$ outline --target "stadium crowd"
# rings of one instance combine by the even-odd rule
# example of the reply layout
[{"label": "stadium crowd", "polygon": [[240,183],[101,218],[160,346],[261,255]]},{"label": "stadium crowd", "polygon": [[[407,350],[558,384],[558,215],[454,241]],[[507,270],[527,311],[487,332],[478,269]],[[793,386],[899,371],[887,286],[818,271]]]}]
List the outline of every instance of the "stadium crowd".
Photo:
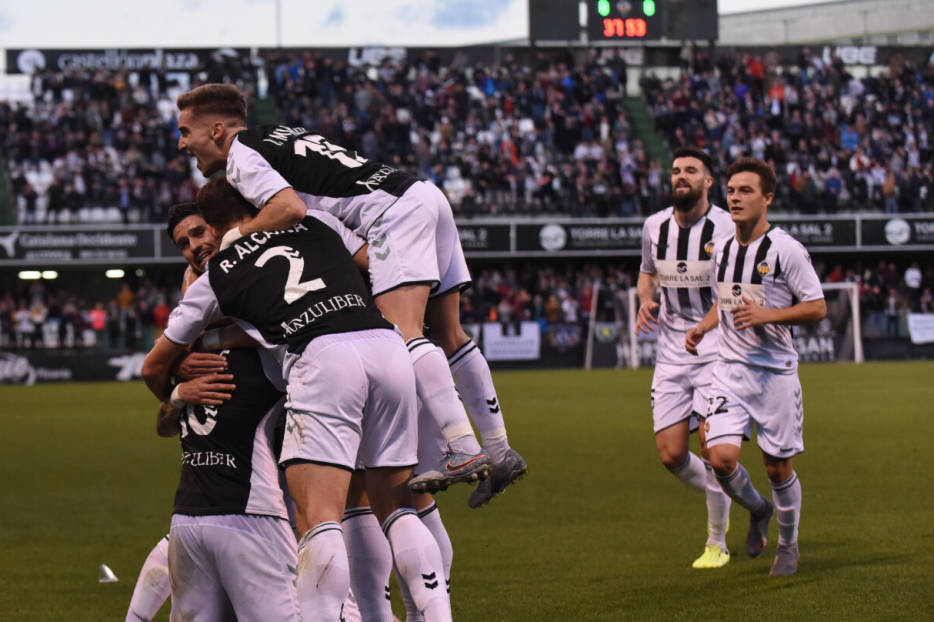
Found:
[{"label": "stadium crowd", "polygon": [[108,299],[90,299],[73,291],[68,291],[36,281],[16,288],[0,290],[0,349],[19,350],[54,348],[75,349],[95,348],[124,351],[147,351],[166,326],[170,312],[180,297],[180,290],[157,286],[145,279],[135,289],[124,281],[116,295]]},{"label": "stadium crowd", "polygon": [[[375,65],[358,65],[312,52],[271,52],[255,59],[220,58],[195,77],[197,81],[233,81],[252,94],[267,91],[283,122],[308,128],[374,159],[398,164],[436,182],[448,195],[457,214],[557,214],[575,216],[627,216],[651,214],[667,195],[667,163],[650,160],[624,106],[628,69],[620,56],[592,51],[579,63],[567,52],[541,52],[524,62],[509,53],[496,63],[474,62],[462,51],[447,64],[431,51],[403,60],[388,58]],[[692,144],[709,149],[721,166],[743,154],[772,160],[780,173],[778,205],[785,211],[809,213],[863,210],[915,212],[934,208],[930,137],[934,128],[934,70],[907,62],[894,63],[888,75],[857,80],[837,59],[829,64],[806,52],[795,67],[779,66],[776,56],[694,53],[679,79],[660,80],[647,72],[641,86],[658,129],[671,145]],[[170,203],[191,199],[201,178],[176,147],[175,98],[183,89],[164,72],[44,71],[33,76],[34,103],[30,108],[0,103],[0,135],[22,223],[84,221],[161,222]]]},{"label": "stadium crowd", "polygon": [[[110,350],[147,351],[165,327],[170,312],[180,297],[180,290],[143,279],[135,288],[124,282],[115,296],[109,299],[95,300],[36,281],[15,288],[0,290],[0,348],[10,350],[46,348],[100,348]],[[638,267],[634,264],[586,263],[511,263],[506,268],[481,266],[475,269],[473,286],[461,298],[461,322],[467,325],[488,322],[537,321],[544,329],[551,324],[586,324],[594,310],[594,288],[599,280],[600,291],[596,305],[597,321],[627,323],[626,290],[635,285]],[[860,286],[864,338],[907,336],[906,315],[910,312],[934,313],[934,269],[913,263],[901,269],[895,263],[884,261],[873,267],[846,267],[817,260],[814,264],[823,282],[858,282]]]},{"label": "stadium crowd", "polygon": [[777,205],[807,214],[870,210],[894,213],[929,211],[934,207],[934,164],[931,160],[934,125],[934,69],[896,58],[883,76],[854,78],[837,56],[830,63],[805,48],[794,66],[780,66],[777,52],[765,56],[721,54],[715,57],[702,50],[690,56],[680,79],[664,81],[647,76],[641,82],[659,129],[672,145],[693,145],[709,151],[720,167],[747,154],[771,162],[779,175]]}]

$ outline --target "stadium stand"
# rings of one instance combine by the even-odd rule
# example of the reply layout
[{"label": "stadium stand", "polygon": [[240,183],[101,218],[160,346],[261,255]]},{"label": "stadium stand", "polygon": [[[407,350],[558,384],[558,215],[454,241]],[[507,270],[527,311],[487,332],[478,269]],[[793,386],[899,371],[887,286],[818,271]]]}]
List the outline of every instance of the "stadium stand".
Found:
[{"label": "stadium stand", "polygon": [[[650,69],[640,81],[645,98],[627,96],[627,68],[621,58],[586,52],[577,61],[567,52],[539,52],[523,61],[508,53],[497,63],[473,61],[465,51],[446,63],[428,51],[398,64],[389,58],[376,65],[354,64],[312,51],[267,52],[252,59],[221,57],[195,77],[196,82],[226,80],[269,97],[256,99],[256,121],[301,125],[376,159],[394,162],[433,180],[446,191],[458,216],[513,214],[589,216],[637,216],[653,212],[667,194],[666,149],[691,143],[711,150],[720,166],[743,154],[771,159],[780,173],[781,210],[808,214],[865,211],[898,213],[934,210],[930,137],[934,131],[934,69],[902,60],[877,77],[855,78],[837,57],[829,63],[805,50],[796,64],[781,66],[776,56],[697,50],[686,60],[678,78],[658,78]],[[191,198],[200,180],[196,170],[175,149],[174,99],[181,87],[162,72],[45,72],[32,76],[32,100],[0,103],[0,134],[21,222],[160,222],[169,204]]]}]

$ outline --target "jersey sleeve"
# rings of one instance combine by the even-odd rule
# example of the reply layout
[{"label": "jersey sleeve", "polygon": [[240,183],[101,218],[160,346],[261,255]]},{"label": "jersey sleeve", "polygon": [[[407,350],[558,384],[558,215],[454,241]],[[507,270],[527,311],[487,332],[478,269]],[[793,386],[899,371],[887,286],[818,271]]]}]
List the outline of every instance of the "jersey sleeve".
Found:
[{"label": "jersey sleeve", "polygon": [[640,267],[640,271],[649,274],[654,274],[657,272],[654,255],[652,249],[650,220],[646,220],[643,226],[642,239],[642,255]]},{"label": "jersey sleeve", "polygon": [[183,345],[187,345],[195,341],[207,325],[223,317],[216,297],[210,285],[207,272],[198,278],[188,289],[184,297],[170,315],[164,334],[166,338],[175,343]]},{"label": "jersey sleeve", "polygon": [[275,170],[270,162],[256,149],[243,143],[238,136],[231,145],[227,160],[226,179],[239,193],[258,209],[262,209],[270,199],[282,190],[291,186],[279,172]]},{"label": "jersey sleeve", "polygon": [[811,263],[810,256],[804,247],[799,242],[795,241],[789,245],[789,250],[782,259],[786,282],[793,295],[801,302],[817,301],[824,298],[823,292],[819,278]]},{"label": "jersey sleeve", "polygon": [[319,220],[336,232],[340,237],[345,247],[352,257],[366,244],[366,240],[356,234],[342,223],[337,217],[328,212],[318,210],[308,209],[307,215]]}]

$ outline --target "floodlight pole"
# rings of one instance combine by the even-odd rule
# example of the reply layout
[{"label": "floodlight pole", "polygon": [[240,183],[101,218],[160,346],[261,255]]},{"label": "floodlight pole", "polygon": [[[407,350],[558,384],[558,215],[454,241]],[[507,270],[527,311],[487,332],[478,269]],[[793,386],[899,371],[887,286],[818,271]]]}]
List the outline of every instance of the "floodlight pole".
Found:
[{"label": "floodlight pole", "polygon": [[275,17],[276,39],[276,48],[282,48],[281,27],[281,0],[275,0]]}]

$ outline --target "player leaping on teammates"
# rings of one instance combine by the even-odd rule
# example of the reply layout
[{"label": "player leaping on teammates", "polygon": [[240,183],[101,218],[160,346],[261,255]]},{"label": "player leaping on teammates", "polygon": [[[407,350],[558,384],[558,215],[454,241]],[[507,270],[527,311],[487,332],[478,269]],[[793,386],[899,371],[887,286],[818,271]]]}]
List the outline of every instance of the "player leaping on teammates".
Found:
[{"label": "player leaping on teammates", "polygon": [[[768,209],[774,199],[777,181],[773,170],[765,161],[745,157],[733,163],[728,170],[727,196],[730,212],[735,225],[735,235],[716,247],[714,265],[716,303],[706,317],[686,334],[687,351],[697,352],[706,334],[719,324],[719,357],[714,369],[706,421],[707,445],[712,465],[725,492],[752,514],[746,548],[752,558],[761,555],[767,542],[769,520],[776,511],[779,525],[777,553],[770,571],[771,576],[795,574],[799,565],[798,530],[802,501],[801,485],[794,470],[793,457],[804,451],[802,390],[797,373],[798,356],[793,346],[791,325],[819,322],[827,315],[820,282],[805,248],[785,231],[768,223]],[[774,505],[756,490],[745,468],[739,462],[742,436],[751,419],[758,427],[757,442],[762,451],[772,490]]]},{"label": "player leaping on teammates", "polygon": [[[471,507],[481,506],[528,470],[524,459],[509,446],[501,408],[487,362],[459,324],[460,291],[471,282],[450,207],[442,192],[434,185],[390,166],[370,161],[302,128],[270,126],[246,130],[246,99],[235,86],[208,83],[178,97],[180,137],[178,147],[196,157],[199,170],[207,177],[225,169],[228,182],[261,212],[258,217],[241,229],[240,233],[283,230],[299,222],[310,208],[330,212],[368,241],[370,282],[378,308],[404,335],[416,377],[419,398],[444,435],[450,451],[436,468],[415,477],[409,485],[417,492],[434,492],[456,482],[483,479],[494,465],[491,476],[475,490],[470,499]],[[483,437],[484,449],[477,443],[454,381]],[[426,319],[441,350],[422,335]]]},{"label": "player leaping on teammates", "polygon": [[[656,365],[651,394],[656,445],[659,457],[669,471],[688,486],[707,494],[708,536],[703,554],[693,562],[693,568],[717,568],[725,565],[731,560],[725,539],[731,500],[721,488],[703,450],[703,460],[689,450],[690,430],[705,413],[717,343],[714,335],[706,341],[695,357],[684,351],[684,334],[706,315],[713,304],[710,273],[714,246],[732,233],[734,227],[727,212],[709,202],[708,193],[713,183],[711,159],[705,152],[693,148],[681,148],[675,151],[671,170],[672,206],[653,214],[644,223],[642,257],[638,285],[640,304],[636,330],[658,330]],[[703,449],[704,434],[702,427],[699,432]],[[654,299],[660,289],[660,303]]]}]

